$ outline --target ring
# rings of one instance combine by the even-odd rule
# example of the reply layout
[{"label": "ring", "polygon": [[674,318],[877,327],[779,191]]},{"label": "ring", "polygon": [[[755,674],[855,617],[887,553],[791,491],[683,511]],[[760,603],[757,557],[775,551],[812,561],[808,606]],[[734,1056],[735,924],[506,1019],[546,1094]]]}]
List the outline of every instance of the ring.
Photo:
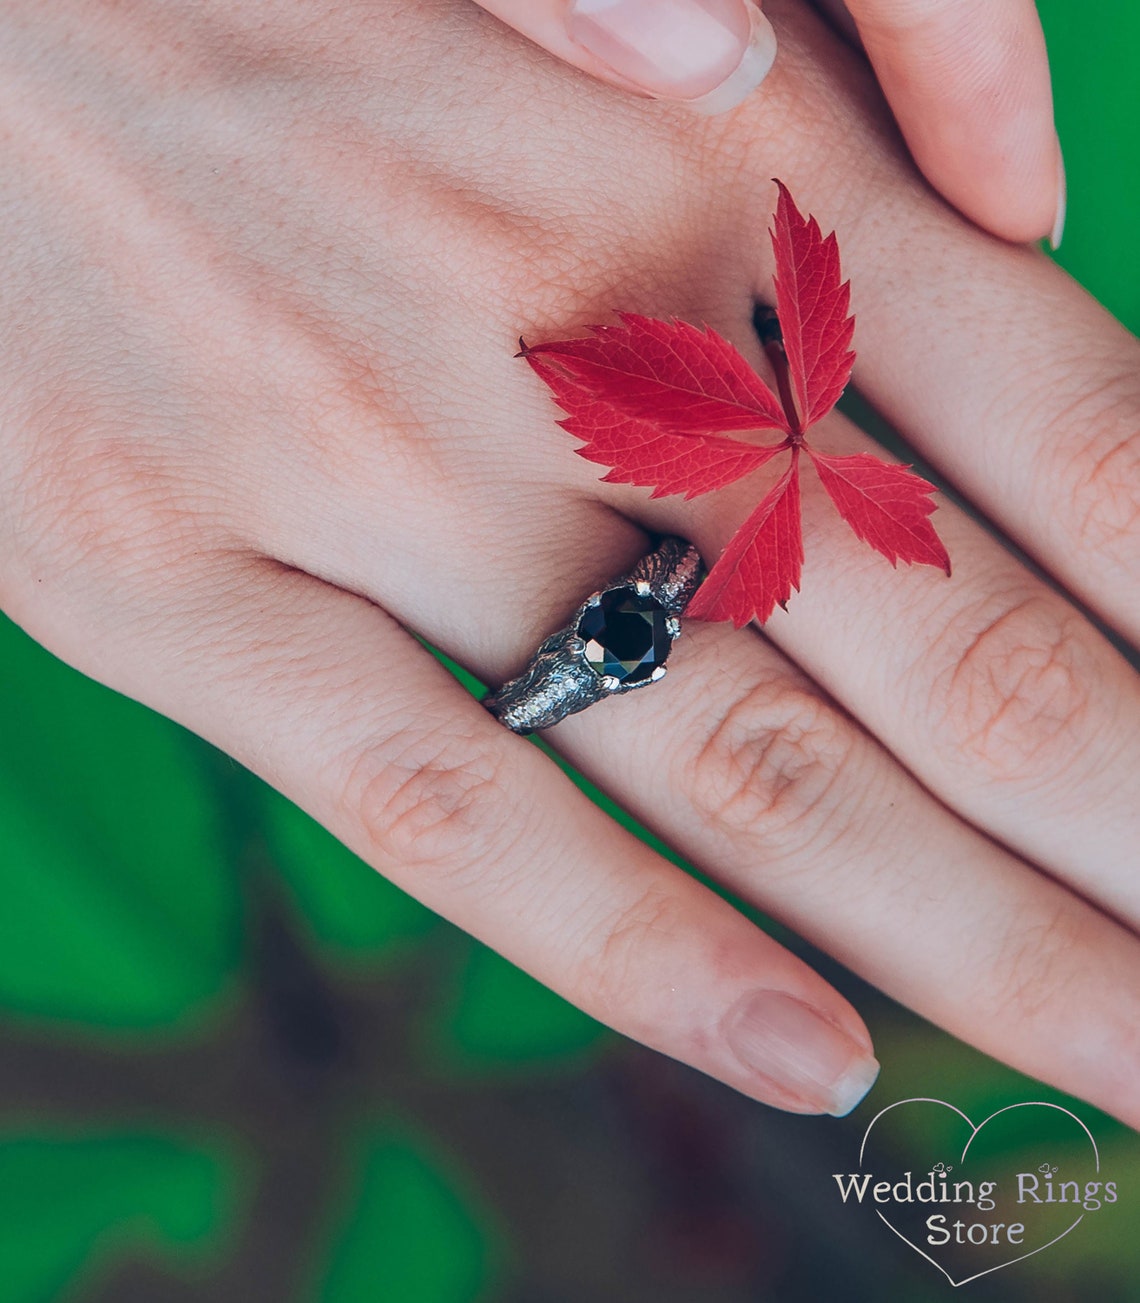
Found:
[{"label": "ring", "polygon": [[680,634],[680,616],[705,575],[698,549],[680,537],[666,537],[627,574],[586,599],[572,620],[542,643],[522,673],[483,699],[484,706],[504,725],[520,735],[544,729],[604,698],[647,686],[663,678],[672,644]]}]

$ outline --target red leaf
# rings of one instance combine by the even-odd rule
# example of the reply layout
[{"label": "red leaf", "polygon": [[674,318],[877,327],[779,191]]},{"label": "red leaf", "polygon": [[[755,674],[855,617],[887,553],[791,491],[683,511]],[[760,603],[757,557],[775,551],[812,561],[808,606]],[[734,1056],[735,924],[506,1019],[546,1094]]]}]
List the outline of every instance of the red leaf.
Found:
[{"label": "red leaf", "polygon": [[621,312],[622,326],[590,326],[594,336],[522,348],[522,355],[533,363],[537,354],[561,367],[565,374],[625,416],[654,421],[660,428],[691,433],[722,433],[736,430],[789,429],[779,399],[731,344],[706,326],[704,332],[681,320],[667,322]]},{"label": "red leaf", "polygon": [[575,451],[584,458],[611,468],[602,480],[612,483],[625,483],[652,488],[651,498],[680,493],[687,499],[724,487],[758,468],[783,449],[783,445],[761,447],[718,435],[683,433],[664,430],[651,421],[622,415],[611,403],[595,398],[586,387],[566,378],[542,359],[528,354],[528,361],[551,389],[557,402],[569,414],[557,424],[585,443]]},{"label": "red leaf", "polygon": [[936,488],[905,466],[889,464],[867,454],[839,457],[826,456],[807,448],[823,485],[841,515],[858,537],[884,555],[894,566],[898,560],[938,566],[951,574],[948,554],[928,517],[937,508],[930,496]]},{"label": "red leaf", "polygon": [[[692,498],[736,482],[788,448],[791,465],[735,534],[685,612],[703,620],[764,621],[798,589],[803,560],[799,474],[800,448],[807,450],[832,501],[856,534],[896,564],[899,559],[950,568],[948,556],[930,521],[933,486],[909,471],[866,455],[830,457],[812,451],[803,435],[834,407],[849,379],[854,361],[849,284],[842,281],[836,236],[823,237],[816,218],[802,215],[780,181],[772,237],[776,261],[776,320],[766,311],[756,316],[756,328],[775,371],[779,396],[750,367],[738,351],[710,328],[622,313],[619,325],[590,326],[588,337],[521,347],[520,354],[548,386],[566,414],[558,423],[581,442],[578,455],[609,468],[603,480],[649,488],[654,498],[674,494]],[[756,446],[733,432],[776,430],[786,437],[773,446]]]},{"label": "red leaf", "polygon": [[800,415],[799,432],[805,431],[833,408],[848,382],[856,354],[850,351],[855,319],[849,315],[850,284],[840,282],[840,259],[834,232],[823,240],[816,218],[801,215],[785,185],[777,180],[779,196],[772,238],[776,261],[776,306]]},{"label": "red leaf", "polygon": [[798,591],[803,558],[798,471],[798,449],[793,449],[790,467],[735,534],[686,609],[685,616],[708,621],[732,620],[737,629],[754,618],[763,624],[777,604],[784,606],[794,590]]}]

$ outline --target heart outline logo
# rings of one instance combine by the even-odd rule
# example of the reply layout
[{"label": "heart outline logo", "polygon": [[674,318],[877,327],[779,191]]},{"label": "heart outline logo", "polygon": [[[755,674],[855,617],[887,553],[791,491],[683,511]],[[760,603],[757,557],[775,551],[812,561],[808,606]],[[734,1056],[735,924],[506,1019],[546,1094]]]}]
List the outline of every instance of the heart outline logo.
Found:
[{"label": "heart outline logo", "polygon": [[[872,1130],[880,1118],[895,1108],[914,1103],[934,1103],[949,1109],[963,1119],[972,1130],[959,1159],[959,1164],[963,1163],[974,1140],[985,1126],[995,1118],[1014,1109],[1029,1107],[1051,1108],[1063,1113],[1077,1123],[1088,1139],[1093,1151],[1096,1174],[1100,1172],[1099,1150],[1092,1134],[1080,1118],[1062,1106],[1044,1101],[1025,1101],[1005,1106],[995,1111],[976,1125],[965,1112],[946,1101],[932,1097],[915,1097],[894,1102],[882,1109],[869,1122],[859,1149],[859,1164],[862,1169],[868,1139]],[[1014,1258],[987,1268],[961,1280],[955,1280],[943,1266],[895,1227],[877,1207],[875,1213],[890,1230],[920,1256],[929,1262],[956,1288],[1033,1256],[1056,1243],[1070,1233],[1084,1218],[1083,1212],[1063,1231],[1048,1242]]]}]

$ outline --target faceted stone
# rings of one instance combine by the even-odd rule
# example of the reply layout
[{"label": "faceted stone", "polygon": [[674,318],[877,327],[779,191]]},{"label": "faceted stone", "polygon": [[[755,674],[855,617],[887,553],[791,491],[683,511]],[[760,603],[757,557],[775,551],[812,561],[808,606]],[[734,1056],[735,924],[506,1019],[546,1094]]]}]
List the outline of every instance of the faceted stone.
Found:
[{"label": "faceted stone", "polygon": [[663,606],[651,596],[639,594],[633,586],[626,586],[606,592],[598,604],[587,608],[579,623],[577,632],[586,644],[585,657],[598,676],[611,676],[623,683],[635,683],[649,679],[655,669],[666,661],[672,644],[666,625],[668,614]]}]

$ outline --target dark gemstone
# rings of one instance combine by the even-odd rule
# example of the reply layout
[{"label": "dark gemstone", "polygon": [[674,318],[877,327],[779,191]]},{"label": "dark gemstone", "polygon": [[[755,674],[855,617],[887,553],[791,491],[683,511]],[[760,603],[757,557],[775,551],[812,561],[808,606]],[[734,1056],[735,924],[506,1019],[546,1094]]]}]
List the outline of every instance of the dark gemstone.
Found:
[{"label": "dark gemstone", "polygon": [[655,669],[667,660],[672,641],[666,626],[668,614],[663,606],[651,596],[639,594],[634,587],[622,587],[605,592],[597,605],[588,607],[578,626],[578,634],[585,642],[585,656],[591,667],[601,676],[611,676],[623,683],[635,683],[649,679]]}]

